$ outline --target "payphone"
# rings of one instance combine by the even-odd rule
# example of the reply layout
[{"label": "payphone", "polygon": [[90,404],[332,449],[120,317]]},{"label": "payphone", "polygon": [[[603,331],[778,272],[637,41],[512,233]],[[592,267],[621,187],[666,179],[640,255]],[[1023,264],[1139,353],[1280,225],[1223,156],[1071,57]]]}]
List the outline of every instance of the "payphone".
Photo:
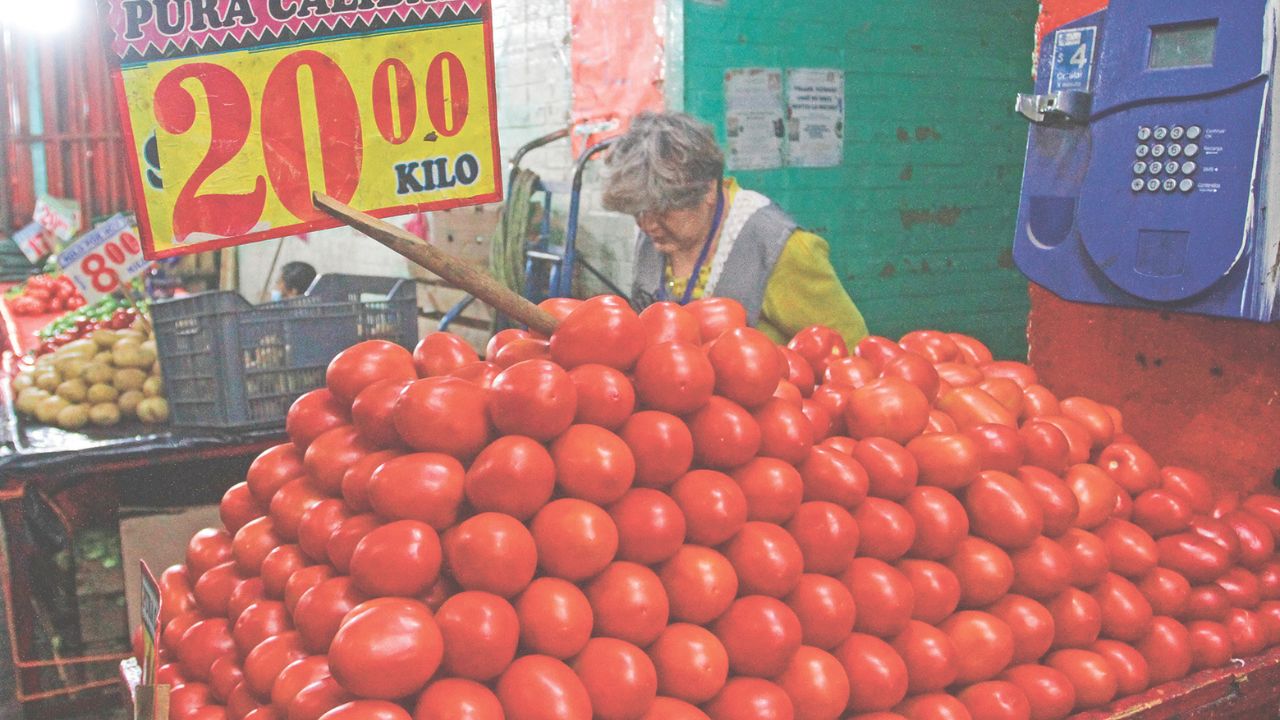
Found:
[{"label": "payphone", "polygon": [[1016,109],[1031,122],[1014,249],[1015,264],[1031,279],[1069,300],[1189,312],[1267,322],[1277,319],[1277,289],[1280,278],[1280,218],[1269,226],[1268,209],[1280,209],[1280,161],[1271,142],[1280,117],[1276,112],[1277,24],[1280,0],[1112,0],[1109,8],[1060,27],[1043,38],[1034,95],[1019,95]]}]

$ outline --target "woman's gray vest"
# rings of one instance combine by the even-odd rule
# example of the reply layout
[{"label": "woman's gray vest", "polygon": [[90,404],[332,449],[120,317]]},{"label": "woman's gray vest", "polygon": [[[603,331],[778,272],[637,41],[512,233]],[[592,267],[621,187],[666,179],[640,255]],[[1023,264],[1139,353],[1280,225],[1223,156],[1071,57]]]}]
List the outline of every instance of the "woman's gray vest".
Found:
[{"label": "woman's gray vest", "polygon": [[[767,282],[788,240],[798,227],[794,221],[775,204],[770,203],[755,211],[746,221],[736,238],[727,238],[722,235],[721,242],[731,241],[732,246],[717,279],[707,295],[735,299],[746,308],[749,325],[755,326],[759,318]],[[639,311],[658,301],[664,273],[664,258],[655,248],[650,237],[642,232],[638,237],[634,279],[631,296],[632,305]]]}]

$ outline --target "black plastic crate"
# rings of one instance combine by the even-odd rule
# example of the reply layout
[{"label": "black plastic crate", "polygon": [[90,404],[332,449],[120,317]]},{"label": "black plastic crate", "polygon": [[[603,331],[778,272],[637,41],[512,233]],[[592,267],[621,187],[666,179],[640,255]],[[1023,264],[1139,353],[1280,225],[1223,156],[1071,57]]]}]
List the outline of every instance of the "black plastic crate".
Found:
[{"label": "black plastic crate", "polygon": [[326,367],[335,354],[361,340],[384,339],[412,349],[418,340],[416,294],[413,280],[328,273],[317,278],[305,296],[254,306],[233,291],[214,291],[156,303],[152,307],[152,319],[173,425],[241,429],[282,422],[290,405],[299,395],[322,386]]}]

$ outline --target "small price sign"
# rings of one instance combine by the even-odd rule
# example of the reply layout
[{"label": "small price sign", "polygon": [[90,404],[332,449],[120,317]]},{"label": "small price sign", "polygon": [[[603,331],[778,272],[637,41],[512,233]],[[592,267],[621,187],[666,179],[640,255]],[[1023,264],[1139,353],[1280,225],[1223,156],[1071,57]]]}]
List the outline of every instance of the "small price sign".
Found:
[{"label": "small price sign", "polygon": [[161,596],[160,589],[152,572],[144,560],[140,560],[141,572],[141,622],[143,630],[144,655],[142,672],[144,685],[153,685],[155,681],[156,659],[156,648],[158,647],[160,630],[159,621],[161,610]]},{"label": "small price sign", "polygon": [[123,214],[117,214],[92,229],[58,255],[58,263],[63,273],[71,278],[87,301],[91,303],[120,289],[122,285],[145,271],[150,262],[144,256],[137,229],[132,218]]},{"label": "small price sign", "polygon": [[337,222],[312,206],[313,190],[380,217],[499,200],[502,192],[497,138],[490,0],[206,0],[160,4],[151,0],[105,0],[105,19],[112,32],[117,94],[127,141],[140,231],[146,258],[166,257],[337,226]]},{"label": "small price sign", "polygon": [[64,242],[69,240],[79,231],[82,221],[80,204],[76,201],[63,199],[42,195],[37,200],[33,214],[34,221],[45,230]]},{"label": "small price sign", "polygon": [[52,243],[49,234],[41,224],[34,221],[16,232],[11,238],[30,263],[37,265],[52,252]]}]

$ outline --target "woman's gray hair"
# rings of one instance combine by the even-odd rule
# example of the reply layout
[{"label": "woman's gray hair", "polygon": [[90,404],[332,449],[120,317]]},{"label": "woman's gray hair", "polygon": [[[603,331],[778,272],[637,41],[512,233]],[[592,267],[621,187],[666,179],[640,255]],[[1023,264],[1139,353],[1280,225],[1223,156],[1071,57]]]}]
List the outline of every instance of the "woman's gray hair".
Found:
[{"label": "woman's gray hair", "polygon": [[706,193],[711,183],[722,179],[725,164],[724,157],[709,126],[684,113],[662,113],[644,112],[635,117],[628,132],[613,145],[606,162],[603,202],[606,209],[632,215],[653,211],[662,212],[694,206]]}]

